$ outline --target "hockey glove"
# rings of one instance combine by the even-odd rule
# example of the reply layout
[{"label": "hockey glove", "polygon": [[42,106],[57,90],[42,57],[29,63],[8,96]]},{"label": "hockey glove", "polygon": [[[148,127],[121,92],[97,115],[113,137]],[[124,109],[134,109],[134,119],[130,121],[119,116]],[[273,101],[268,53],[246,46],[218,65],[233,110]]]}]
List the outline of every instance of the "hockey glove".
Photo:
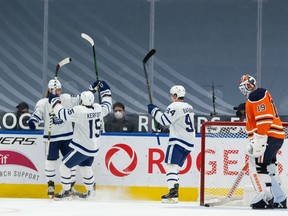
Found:
[{"label": "hockey glove", "polygon": [[152,114],[153,109],[156,108],[157,108],[157,106],[153,104],[149,104],[147,105],[148,109],[148,113],[151,114]]},{"label": "hockey glove", "polygon": [[98,83],[100,82],[95,81],[97,82],[95,82],[89,86],[89,90],[93,93],[95,93],[98,89]]},{"label": "hockey glove", "polygon": [[51,105],[51,103],[52,99],[58,97],[58,95],[51,93],[50,92],[48,100]]},{"label": "hockey glove", "polygon": [[35,130],[36,128],[37,121],[34,119],[29,119],[28,121],[28,125],[31,130]]},{"label": "hockey glove", "polygon": [[266,149],[268,137],[267,135],[262,135],[255,133],[254,134],[253,139],[252,139],[250,144],[252,147],[252,154],[255,158],[259,157],[263,155]]},{"label": "hockey glove", "polygon": [[110,88],[108,84],[104,81],[100,81],[99,79],[98,87],[100,92],[108,90],[110,90]]}]

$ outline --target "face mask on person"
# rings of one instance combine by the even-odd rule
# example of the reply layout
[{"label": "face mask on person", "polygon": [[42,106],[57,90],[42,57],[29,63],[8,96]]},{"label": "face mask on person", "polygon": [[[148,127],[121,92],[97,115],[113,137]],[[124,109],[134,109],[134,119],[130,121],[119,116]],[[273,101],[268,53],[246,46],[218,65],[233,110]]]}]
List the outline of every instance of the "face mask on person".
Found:
[{"label": "face mask on person", "polygon": [[119,120],[123,118],[124,117],[124,113],[119,111],[115,111],[117,112],[114,112],[114,117]]}]

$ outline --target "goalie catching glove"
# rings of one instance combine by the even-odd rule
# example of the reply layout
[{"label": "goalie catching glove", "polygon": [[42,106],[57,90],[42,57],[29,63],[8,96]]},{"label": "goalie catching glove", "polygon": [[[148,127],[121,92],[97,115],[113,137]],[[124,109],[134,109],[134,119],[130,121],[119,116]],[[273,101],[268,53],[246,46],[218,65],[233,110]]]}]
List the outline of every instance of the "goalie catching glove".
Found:
[{"label": "goalie catching glove", "polygon": [[267,135],[262,135],[255,133],[254,134],[253,138],[247,146],[246,149],[246,153],[255,157],[255,158],[259,157],[263,155],[266,149],[268,137]]}]

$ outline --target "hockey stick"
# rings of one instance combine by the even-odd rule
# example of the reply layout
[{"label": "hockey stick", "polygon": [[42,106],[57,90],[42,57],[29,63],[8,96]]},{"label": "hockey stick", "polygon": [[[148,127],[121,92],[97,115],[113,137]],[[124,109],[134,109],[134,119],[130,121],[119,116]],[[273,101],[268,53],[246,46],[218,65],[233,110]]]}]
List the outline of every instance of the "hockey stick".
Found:
[{"label": "hockey stick", "polygon": [[146,68],[146,64],[151,57],[157,52],[155,51],[157,50],[154,49],[150,50],[144,58],[143,61],[143,65],[146,82],[146,85],[149,99],[149,103],[152,104],[152,97],[150,85],[148,77],[147,69]]},{"label": "hockey stick", "polygon": [[55,77],[54,77],[56,81],[58,78],[59,69],[63,66],[71,62],[73,60],[69,57],[68,57],[64,59],[57,64],[55,72]]},{"label": "hockey stick", "polygon": [[207,203],[203,206],[207,207],[214,206],[218,206],[223,205],[233,200],[232,196],[236,190],[242,179],[249,166],[249,163],[246,163],[243,167],[239,172],[232,186],[229,191],[229,192],[225,198],[220,200],[220,201],[213,202]]},{"label": "hockey stick", "polygon": [[[96,75],[96,80],[98,84],[99,78],[97,63],[96,58],[96,53],[95,49],[94,40],[88,35],[84,33],[81,33],[81,37],[90,43],[92,47],[93,53],[94,66]],[[101,103],[101,100],[100,93],[98,90],[99,103]]]},{"label": "hockey stick", "polygon": [[[148,61],[156,52],[156,50],[155,49],[151,49],[146,55],[143,60],[143,65],[144,73],[146,81],[146,85],[148,94],[148,99],[150,104],[154,103],[153,102],[152,99],[152,95],[151,91],[150,84],[147,71],[146,65]],[[153,117],[153,121],[155,130],[157,130],[156,125],[156,123]],[[157,141],[160,146],[160,144],[159,137],[157,135]]]}]

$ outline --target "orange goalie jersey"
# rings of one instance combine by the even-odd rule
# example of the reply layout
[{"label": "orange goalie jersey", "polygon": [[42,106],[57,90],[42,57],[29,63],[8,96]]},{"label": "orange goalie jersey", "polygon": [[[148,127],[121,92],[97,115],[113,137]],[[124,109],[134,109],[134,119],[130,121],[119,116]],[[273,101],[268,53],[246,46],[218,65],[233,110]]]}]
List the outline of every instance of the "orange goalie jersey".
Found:
[{"label": "orange goalie jersey", "polygon": [[250,94],[248,99],[246,103],[246,118],[247,116],[246,128],[248,135],[249,139],[253,139],[253,132],[263,135],[267,135],[271,137],[283,139],[285,138],[285,134],[280,117],[278,113],[277,109],[269,92],[265,89],[261,88],[258,88]]}]

